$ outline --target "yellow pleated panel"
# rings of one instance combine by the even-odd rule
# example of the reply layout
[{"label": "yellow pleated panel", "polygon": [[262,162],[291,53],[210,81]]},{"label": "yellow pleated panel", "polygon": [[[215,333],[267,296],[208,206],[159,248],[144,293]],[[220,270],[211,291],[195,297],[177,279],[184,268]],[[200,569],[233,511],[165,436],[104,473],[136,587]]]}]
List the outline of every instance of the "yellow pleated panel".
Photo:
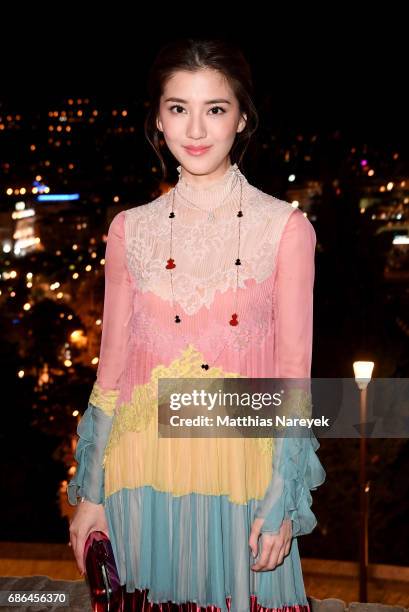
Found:
[{"label": "yellow pleated panel", "polygon": [[175,496],[179,496],[194,493],[209,495],[227,495],[231,503],[244,504],[251,498],[263,499],[272,474],[272,456],[261,451],[256,438],[159,438],[154,418],[144,432],[126,432],[121,438],[120,444],[111,449],[105,463],[105,495],[109,496],[123,488],[131,489],[149,485],[158,491],[169,492]]},{"label": "yellow pleated panel", "polygon": [[[205,438],[164,438],[158,436],[158,378],[245,378],[237,373],[225,372],[220,368],[201,369],[204,357],[193,345],[189,345],[169,366],[159,365],[154,368],[149,382],[135,387],[130,402],[119,404],[104,456],[105,476],[105,495],[109,496],[123,488],[133,488],[150,485],[157,490],[178,496],[194,493],[209,495],[227,495],[231,503],[244,504],[250,499],[263,499],[272,475],[272,460],[275,443],[274,438],[213,437]],[[307,410],[307,394],[294,389],[291,394],[298,405],[297,410]],[[283,409],[283,414],[294,414],[292,405]]]}]

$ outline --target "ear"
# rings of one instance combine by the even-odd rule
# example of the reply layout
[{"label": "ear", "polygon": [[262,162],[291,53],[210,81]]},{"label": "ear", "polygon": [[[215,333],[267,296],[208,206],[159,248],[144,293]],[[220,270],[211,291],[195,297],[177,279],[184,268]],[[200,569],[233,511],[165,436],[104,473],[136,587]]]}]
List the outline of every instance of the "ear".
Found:
[{"label": "ear", "polygon": [[156,119],[156,125],[158,130],[163,132],[162,122],[160,120],[158,116]]},{"label": "ear", "polygon": [[240,120],[238,125],[237,132],[241,132],[245,129],[247,121],[247,117],[246,113],[243,113]]}]

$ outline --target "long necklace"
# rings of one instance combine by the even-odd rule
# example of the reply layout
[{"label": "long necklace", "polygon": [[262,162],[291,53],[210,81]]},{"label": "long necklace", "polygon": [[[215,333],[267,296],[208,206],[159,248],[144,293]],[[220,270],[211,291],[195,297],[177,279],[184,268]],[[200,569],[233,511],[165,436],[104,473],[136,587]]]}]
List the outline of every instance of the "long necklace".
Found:
[{"label": "long necklace", "polygon": [[[241,265],[240,254],[241,219],[243,217],[242,206],[242,193],[243,189],[241,177],[239,175],[240,189],[240,201],[238,211],[236,214],[238,218],[238,234],[237,257],[234,263],[236,267],[236,286],[234,298],[234,311],[231,315],[231,319],[228,321],[230,326],[236,326],[239,324],[237,311],[239,278],[239,266]],[[170,221],[170,253],[165,267],[170,271],[170,282],[172,298],[172,305],[174,312],[175,312],[175,302],[173,284],[173,271],[176,266],[174,258],[172,258],[173,250],[173,222],[175,218],[174,203],[175,187],[172,190],[172,198],[171,211],[169,215]],[[175,313],[174,322],[178,324],[182,322],[180,315]],[[204,363],[200,366],[205,370],[209,369],[209,363]],[[208,214],[208,221],[212,221],[214,219],[214,215]],[[203,212],[207,212],[197,206],[190,202],[196,208]],[[223,350],[224,350],[224,346],[219,354],[215,359],[213,363],[215,363]]]}]

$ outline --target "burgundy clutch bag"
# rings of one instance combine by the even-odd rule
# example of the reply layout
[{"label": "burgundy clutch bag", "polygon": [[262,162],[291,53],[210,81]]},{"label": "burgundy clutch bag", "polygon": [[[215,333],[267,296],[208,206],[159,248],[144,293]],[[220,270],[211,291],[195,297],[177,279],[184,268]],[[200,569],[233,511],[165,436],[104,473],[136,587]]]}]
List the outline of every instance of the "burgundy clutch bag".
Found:
[{"label": "burgundy clutch bag", "polygon": [[122,589],[110,540],[106,534],[100,531],[93,531],[89,535],[86,541],[84,549],[84,563],[86,578],[90,591],[92,608],[94,612],[117,611],[122,610]]}]

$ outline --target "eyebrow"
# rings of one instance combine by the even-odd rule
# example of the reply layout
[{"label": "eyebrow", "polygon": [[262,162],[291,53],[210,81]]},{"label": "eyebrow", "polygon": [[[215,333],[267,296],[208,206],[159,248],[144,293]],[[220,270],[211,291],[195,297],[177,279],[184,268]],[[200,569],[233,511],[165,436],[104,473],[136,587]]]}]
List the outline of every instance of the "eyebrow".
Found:
[{"label": "eyebrow", "polygon": [[[205,104],[224,103],[231,104],[230,100],[224,99],[212,99],[214,100],[209,100],[203,103]],[[165,102],[177,102],[185,104],[188,104],[188,101],[185,100],[180,98],[175,98],[171,97],[166,99]]]}]

